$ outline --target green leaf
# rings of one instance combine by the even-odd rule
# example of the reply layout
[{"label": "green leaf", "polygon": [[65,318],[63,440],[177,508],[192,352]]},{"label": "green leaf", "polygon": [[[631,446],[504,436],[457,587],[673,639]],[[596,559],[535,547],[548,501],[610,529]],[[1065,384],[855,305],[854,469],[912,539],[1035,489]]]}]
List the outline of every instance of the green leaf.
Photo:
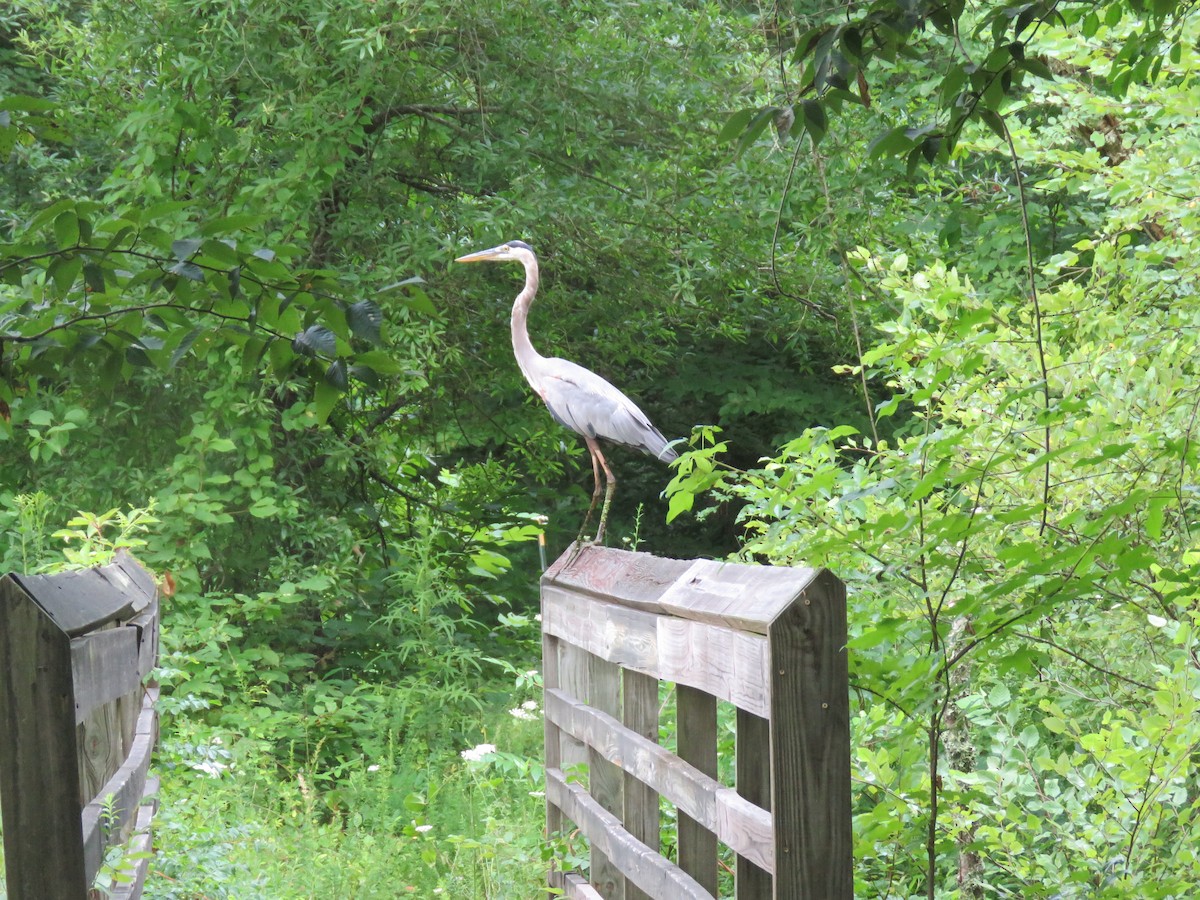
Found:
[{"label": "green leaf", "polygon": [[174,368],[187,353],[199,336],[204,333],[205,329],[197,327],[192,329],[181,339],[179,343],[171,352],[168,362],[168,368]]},{"label": "green leaf", "polygon": [[1007,142],[1007,130],[1002,117],[995,110],[982,106],[976,107],[976,115],[1003,141]]},{"label": "green leaf", "polygon": [[828,130],[828,122],[823,103],[817,100],[803,100],[803,116],[805,125],[812,139],[814,145],[818,144]]},{"label": "green leaf", "polygon": [[97,293],[103,293],[105,290],[105,282],[103,270],[100,266],[93,262],[86,262],[83,266],[83,273],[85,284],[90,292]]},{"label": "green leaf", "polygon": [[738,137],[745,129],[756,113],[756,108],[745,108],[731,115],[726,121],[717,138],[717,143],[727,143]]},{"label": "green leaf", "polygon": [[327,383],[324,379],[315,383],[314,392],[314,405],[317,420],[319,424],[325,424],[341,396],[341,391]]},{"label": "green leaf", "polygon": [[177,260],[185,260],[191,257],[201,246],[202,240],[198,238],[189,238],[187,239],[179,239],[172,242],[171,247],[171,251]]},{"label": "green leaf", "polygon": [[378,344],[381,339],[381,327],[383,319],[382,309],[376,303],[370,300],[362,300],[350,306],[346,312],[347,323],[353,335],[370,343]]},{"label": "green leaf", "polygon": [[42,98],[25,95],[10,95],[0,100],[0,110],[39,113],[51,112],[57,109],[57,105],[52,101]]},{"label": "green leaf", "polygon": [[204,271],[198,266],[193,263],[180,259],[167,270],[171,273],[176,274],[191,281],[200,282],[204,282]]},{"label": "green leaf", "polygon": [[998,683],[989,693],[987,699],[988,705],[994,709],[1000,710],[1007,707],[1011,701],[1011,694],[1009,688],[1003,683]]},{"label": "green leaf", "polygon": [[1048,80],[1054,80],[1055,76],[1049,66],[1041,60],[1035,57],[1029,57],[1018,62],[1018,68],[1028,72],[1040,78]]},{"label": "green leaf", "polygon": [[404,371],[404,367],[384,350],[375,350],[359,354],[355,358],[356,364],[366,366],[380,374],[387,375],[396,375]]},{"label": "green leaf", "polygon": [[753,144],[779,112],[778,107],[766,107],[757,111],[748,124],[745,130],[739,139],[736,152],[739,156]]},{"label": "green leaf", "polygon": [[304,331],[296,336],[292,343],[293,350],[302,355],[313,357],[320,355],[331,356],[336,355],[336,335],[325,326],[317,324],[309,327]]},{"label": "green leaf", "polygon": [[349,367],[349,372],[350,376],[372,388],[377,388],[381,380],[377,371],[370,367],[357,363]]},{"label": "green leaf", "polygon": [[231,242],[219,239],[209,239],[204,241],[200,248],[205,259],[221,266],[235,267],[239,265],[241,258],[236,249]]},{"label": "green leaf", "polygon": [[348,373],[346,363],[341,359],[337,359],[329,366],[324,374],[324,382],[340,391],[344,391],[348,387],[349,381]]},{"label": "green leaf", "polygon": [[83,259],[76,255],[58,257],[49,266],[48,273],[60,296],[65,296],[73,287],[81,272],[83,265]]},{"label": "green leaf", "polygon": [[210,237],[217,235],[236,233],[255,228],[262,224],[266,217],[256,214],[237,214],[208,221],[199,228],[198,233],[203,236]]},{"label": "green leaf", "polygon": [[909,129],[903,126],[899,126],[877,136],[871,141],[868,147],[869,156],[873,159],[878,159],[885,156],[893,156],[908,151],[912,146],[912,142],[907,133]]},{"label": "green leaf", "polygon": [[672,521],[683,513],[689,511],[693,508],[695,500],[695,496],[691,491],[684,489],[678,489],[670,495],[668,512],[666,517],[668,523]]},{"label": "green leaf", "polygon": [[66,210],[54,218],[54,231],[57,244],[60,249],[70,249],[78,246],[80,233],[78,217],[74,210]]}]

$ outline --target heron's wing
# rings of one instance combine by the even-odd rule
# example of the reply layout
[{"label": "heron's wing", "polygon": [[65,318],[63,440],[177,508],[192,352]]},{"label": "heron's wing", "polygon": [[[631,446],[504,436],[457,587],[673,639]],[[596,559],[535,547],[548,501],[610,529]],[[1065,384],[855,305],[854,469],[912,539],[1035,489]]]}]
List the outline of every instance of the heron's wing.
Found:
[{"label": "heron's wing", "polygon": [[673,461],[678,455],[668,446],[668,441],[633,401],[602,377],[572,362],[557,358],[542,359],[537,372],[530,374],[530,381],[556,421],[580,434],[636,448],[663,461]]}]

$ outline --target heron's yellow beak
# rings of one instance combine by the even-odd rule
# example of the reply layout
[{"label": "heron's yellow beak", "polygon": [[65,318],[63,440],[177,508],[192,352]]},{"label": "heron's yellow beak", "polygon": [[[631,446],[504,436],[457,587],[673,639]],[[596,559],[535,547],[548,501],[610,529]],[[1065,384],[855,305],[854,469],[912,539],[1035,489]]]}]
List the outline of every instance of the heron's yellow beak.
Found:
[{"label": "heron's yellow beak", "polygon": [[500,260],[506,258],[508,249],[506,245],[499,246],[465,255],[456,259],[455,262],[462,263],[469,263],[487,261]]}]

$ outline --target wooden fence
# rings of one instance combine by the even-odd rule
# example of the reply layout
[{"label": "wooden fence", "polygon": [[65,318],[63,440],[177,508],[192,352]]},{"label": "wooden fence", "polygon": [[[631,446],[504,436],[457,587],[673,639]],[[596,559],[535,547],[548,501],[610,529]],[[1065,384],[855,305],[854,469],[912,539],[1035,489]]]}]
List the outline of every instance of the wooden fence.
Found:
[{"label": "wooden fence", "polygon": [[[718,840],[733,851],[737,900],[847,900],[853,896],[850,793],[849,703],[844,585],[827,571],[673,560],[589,546],[574,556],[568,550],[542,578],[547,823],[550,834],[568,831],[567,819],[590,843],[589,875],[553,870],[549,882],[568,897],[613,900],[694,900],[718,897]],[[732,766],[736,788],[718,782],[718,702],[735,706],[736,752]],[[659,745],[660,682],[673,683],[676,709],[675,754]],[[660,853],[660,796],[677,810],[677,864]]]},{"label": "wooden fence", "polygon": [[140,898],[148,866],[155,785],[146,775],[157,734],[155,689],[143,686],[158,656],[158,600],[154,579],[129,555],[120,552],[112,565],[48,576],[6,575],[0,582],[0,807],[2,811],[8,900],[85,900],[109,848],[130,840],[133,854],[123,882],[118,882],[108,896],[122,900]]}]

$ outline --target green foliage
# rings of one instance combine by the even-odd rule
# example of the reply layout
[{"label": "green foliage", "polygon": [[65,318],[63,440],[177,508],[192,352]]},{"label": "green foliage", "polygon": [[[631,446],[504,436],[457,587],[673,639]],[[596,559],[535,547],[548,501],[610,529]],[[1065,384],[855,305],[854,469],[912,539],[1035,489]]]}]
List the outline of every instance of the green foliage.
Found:
[{"label": "green foliage", "polygon": [[[870,388],[869,423],[807,429],[764,464],[744,473],[723,471],[711,437],[685,457],[669,490],[673,509],[686,509],[703,489],[740,506],[748,557],[830,567],[851,584],[851,681],[860,706],[853,721],[857,890],[864,895],[1178,897],[1194,894],[1200,872],[1188,847],[1195,838],[1195,784],[1188,774],[1200,736],[1194,709],[1200,686],[1195,643],[1196,394],[1197,324],[1194,273],[1175,264],[1188,256],[1196,224],[1190,176],[1171,161],[1194,153],[1196,135],[1185,114],[1189,94],[1129,84],[1126,106],[1118,107],[1082,80],[1033,88],[1028,106],[1006,119],[1002,142],[981,131],[963,132],[977,158],[955,175],[940,174],[913,199],[939,193],[960,231],[902,253],[882,242],[846,251],[857,281],[894,310],[874,323],[879,335],[848,370]],[[1046,28],[1042,38],[1086,71],[1110,64],[1106,54],[1069,31]],[[998,186],[991,198],[976,193],[990,171]],[[1014,147],[1024,178],[1005,172]],[[1155,135],[1131,151],[1124,135]]]},{"label": "green foliage", "polygon": [[981,123],[1005,140],[1004,108],[1029,88],[1029,80],[1052,80],[1070,70],[1053,51],[1054,26],[1074,27],[1086,42],[1103,30],[1112,50],[1107,70],[1090,73],[1093,83],[1120,99],[1134,83],[1156,82],[1168,61],[1178,63],[1182,55],[1183,29],[1190,6],[1170,0],[1152,3],[1124,0],[1074,6],[1057,2],[1004,1],[973,7],[961,2],[884,0],[852,11],[812,11],[799,4],[792,9],[773,7],[768,17],[769,52],[779,57],[780,70],[794,69],[799,77],[794,87],[784,80],[772,105],[742,109],[729,118],[719,136],[745,152],[773,123],[779,136],[808,136],[815,147],[829,131],[829,118],[848,104],[869,108],[880,101],[891,106],[898,76],[909,73],[926,81],[926,102],[917,117],[897,110],[906,121],[877,134],[870,143],[871,158],[903,156],[911,173],[923,163],[948,163],[968,123]]}]

